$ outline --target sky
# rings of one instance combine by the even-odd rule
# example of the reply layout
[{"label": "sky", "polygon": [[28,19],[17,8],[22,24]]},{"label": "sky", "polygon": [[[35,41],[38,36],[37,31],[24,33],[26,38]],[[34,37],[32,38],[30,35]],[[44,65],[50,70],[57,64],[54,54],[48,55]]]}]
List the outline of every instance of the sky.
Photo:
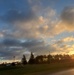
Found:
[{"label": "sky", "polygon": [[0,0],[0,62],[5,61],[12,61],[14,56],[15,56],[16,60],[20,60],[21,59],[23,54],[25,54],[27,59],[29,58],[31,52],[33,52],[36,57],[38,55],[42,55],[46,54],[46,55],[50,53],[51,54],[74,54],[74,0]]}]

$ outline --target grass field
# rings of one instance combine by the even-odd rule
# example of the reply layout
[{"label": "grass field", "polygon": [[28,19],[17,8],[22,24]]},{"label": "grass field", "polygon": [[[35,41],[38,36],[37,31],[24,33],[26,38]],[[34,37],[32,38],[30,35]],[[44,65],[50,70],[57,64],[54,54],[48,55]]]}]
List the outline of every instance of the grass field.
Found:
[{"label": "grass field", "polygon": [[42,64],[30,65],[20,66],[10,67],[12,66],[6,67],[0,67],[0,75],[45,75],[49,73],[49,74],[52,73],[53,73],[63,70],[74,68],[74,63],[56,63],[54,64]]}]

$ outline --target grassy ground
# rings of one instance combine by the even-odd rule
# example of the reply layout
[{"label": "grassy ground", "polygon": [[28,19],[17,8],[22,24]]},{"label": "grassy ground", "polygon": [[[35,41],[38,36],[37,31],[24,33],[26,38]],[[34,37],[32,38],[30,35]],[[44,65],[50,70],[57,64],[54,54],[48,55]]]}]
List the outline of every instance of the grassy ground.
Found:
[{"label": "grassy ground", "polygon": [[49,73],[49,74],[52,73],[57,72],[63,70],[74,68],[74,63],[56,63],[54,64],[45,64],[31,65],[26,65],[22,67],[23,66],[9,67],[0,67],[0,75],[45,75]]}]

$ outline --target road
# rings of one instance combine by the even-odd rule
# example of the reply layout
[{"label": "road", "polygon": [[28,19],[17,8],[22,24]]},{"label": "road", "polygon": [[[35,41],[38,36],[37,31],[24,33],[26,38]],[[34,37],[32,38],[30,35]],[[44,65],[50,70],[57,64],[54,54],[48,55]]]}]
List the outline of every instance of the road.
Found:
[{"label": "road", "polygon": [[53,74],[50,75],[74,75],[74,69],[72,69],[70,70],[64,71]]}]

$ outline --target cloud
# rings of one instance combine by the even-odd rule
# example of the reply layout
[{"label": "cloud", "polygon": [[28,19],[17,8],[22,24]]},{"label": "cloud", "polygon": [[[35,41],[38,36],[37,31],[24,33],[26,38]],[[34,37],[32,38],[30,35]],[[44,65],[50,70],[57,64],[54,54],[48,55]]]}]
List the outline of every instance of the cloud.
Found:
[{"label": "cloud", "polygon": [[[53,9],[48,9],[48,11],[45,12],[46,15],[45,15],[44,20],[45,20],[45,25],[42,26],[40,30],[43,32],[44,35],[46,35],[46,34],[49,35],[50,38],[52,36],[58,35],[66,31],[68,32],[73,32],[74,31],[74,7],[65,7],[64,10],[61,12],[60,16],[57,14],[56,10]],[[47,28],[46,31],[44,30],[44,26],[49,26]],[[42,30],[43,29],[43,31]],[[46,18],[45,18],[46,17]],[[47,19],[46,19],[47,18]]]},{"label": "cloud", "polygon": [[[66,40],[67,41],[63,41],[68,38],[66,38],[62,39],[58,41],[54,41],[54,44],[49,44],[44,41],[45,40],[39,39],[24,39],[26,40],[22,39],[23,40],[12,38],[14,39],[9,38],[11,39],[4,39],[4,40],[0,42],[0,57],[4,59],[2,60],[8,60],[6,59],[12,60],[13,56],[16,56],[16,59],[21,59],[23,54],[25,54],[28,59],[31,51],[32,52],[33,52],[35,56],[38,55],[42,54],[41,55],[52,53],[50,54],[64,54],[69,53],[73,50],[74,46],[73,45],[71,46],[64,43],[68,41]],[[71,39],[70,41],[72,41],[73,38],[72,37],[70,38],[71,37],[67,37]]]},{"label": "cloud", "polygon": [[31,51],[32,52],[36,55],[34,56],[42,54],[40,55],[44,54],[42,55],[46,54],[50,54],[48,53],[54,54],[55,51],[56,55],[58,52],[58,54],[63,53],[61,54],[66,53],[67,53],[73,48],[70,47],[69,49],[69,46],[62,44],[62,46],[60,41],[59,43],[59,41],[54,44],[52,44],[52,45],[45,42],[43,41],[45,40],[39,39],[27,39],[23,40],[12,38],[14,39],[9,38],[11,39],[5,39],[1,42],[0,47],[0,57],[4,58],[2,59],[4,60],[8,60],[6,59],[13,60],[10,58],[13,58],[13,56],[16,56],[16,59],[21,59],[23,54],[25,54],[27,57],[28,59]]},{"label": "cloud", "polygon": [[[55,10],[50,8],[45,8],[47,9],[42,9],[42,11],[40,11],[44,14],[42,16],[38,16],[38,14],[35,15],[37,16],[33,15],[33,16],[30,14],[32,16],[31,19],[29,15],[29,18],[25,18],[27,21],[24,20],[24,16],[22,17],[20,16],[24,14],[22,14],[18,15],[17,17],[17,15],[17,13],[15,17],[15,14],[11,16],[14,16],[10,19],[8,20],[12,20],[10,21],[9,22],[13,23],[11,21],[13,21],[16,23],[10,25],[14,26],[12,28],[14,29],[12,33],[9,35],[11,35],[18,38],[23,38],[21,37],[26,38],[42,38],[42,35],[47,36],[52,36],[53,35],[51,30],[54,28],[56,21],[53,21],[53,18],[55,18],[56,14]],[[18,16],[21,17],[19,19],[18,17]],[[36,13],[36,11],[33,12]],[[8,16],[10,16],[9,14]]]},{"label": "cloud", "polygon": [[72,36],[68,37],[67,37],[57,40],[53,41],[53,44],[51,44],[52,48],[54,48],[55,51],[52,52],[52,54],[73,54],[74,53],[73,49],[74,49],[73,41],[74,43],[74,37]]},{"label": "cloud", "polygon": [[5,38],[2,43],[6,46],[19,46],[20,42],[21,41],[11,38]]},{"label": "cloud", "polygon": [[[17,57],[19,60],[23,54],[26,54],[27,56],[31,53],[29,52],[34,52],[35,55],[42,54],[49,54],[49,52],[54,54],[55,53],[60,53],[64,54],[65,53],[69,53],[74,47],[72,46],[70,46],[66,43],[74,41],[74,37],[69,37],[56,41],[52,41],[52,44],[47,44],[50,42],[47,38],[53,37],[62,33],[66,31],[74,31],[74,9],[73,7],[67,8],[65,8],[61,13],[59,18],[59,14],[58,16],[57,12],[55,9],[51,8],[51,6],[46,5],[47,3],[51,2],[51,0],[29,0],[29,3],[28,0],[23,0],[22,1],[24,1],[26,2],[22,4],[21,2],[17,5],[17,4],[13,4],[15,5],[15,9],[10,7],[12,9],[7,9],[7,10],[1,17],[0,15],[0,20],[5,23],[6,23],[6,25],[10,28],[7,28],[7,29],[0,32],[0,37],[4,38],[1,40],[0,41],[0,57],[3,57],[5,59],[10,59],[14,56],[18,56]],[[55,1],[53,0],[55,2],[57,1],[55,0]],[[45,6],[43,7],[44,4]],[[20,1],[20,0],[17,1]],[[14,0],[13,2],[14,3]],[[16,3],[16,0],[15,2]],[[41,4],[42,2],[42,5]]]},{"label": "cloud", "polygon": [[66,37],[55,41],[53,42],[54,44],[53,45],[60,47],[66,47],[67,44],[67,46],[71,45],[72,42],[74,42],[74,37],[72,36],[68,37]]},{"label": "cloud", "polygon": [[[5,34],[11,36],[19,38],[42,38],[44,36],[49,37],[53,36],[57,34],[57,32],[55,33],[53,33],[57,30],[55,29],[54,29],[56,25],[55,26],[56,22],[56,19],[55,21],[56,17],[56,11],[53,9],[49,7],[46,7],[45,9],[40,5],[36,4],[38,5],[33,5],[32,7],[32,4],[30,8],[30,4],[27,0],[26,3],[28,4],[26,8],[28,9],[24,9],[22,10],[15,8],[16,9],[11,9],[6,12],[5,15],[4,15],[0,17],[2,21],[9,23],[11,24],[7,24],[12,26],[11,30],[12,28],[12,32],[8,34],[7,33],[9,32],[5,32]],[[40,0],[41,1],[37,1],[38,3],[41,2],[40,3],[43,2],[41,3],[48,2],[44,0],[45,1]],[[48,1],[49,2],[52,2],[50,1],[52,0]],[[34,2],[33,0],[31,1]]]},{"label": "cloud", "polygon": [[71,46],[69,45],[60,43],[59,45],[58,42],[57,43],[52,45],[52,49],[53,48],[56,50],[51,53],[54,54],[71,54],[69,53],[73,54],[71,52],[74,48],[72,44]]},{"label": "cloud", "polygon": [[[61,18],[59,17],[58,16],[58,15],[55,9],[52,8],[47,6],[46,8],[45,6],[45,10],[40,4],[38,7],[38,3],[35,7],[35,5],[31,6],[33,5],[30,6],[30,2],[28,1],[25,2],[28,4],[26,8],[28,9],[19,10],[21,9],[11,9],[6,12],[5,15],[1,16],[1,20],[11,23],[10,25],[12,25],[13,31],[11,34],[8,34],[13,36],[19,38],[23,37],[24,38],[42,38],[42,36],[51,37],[59,34],[64,32],[65,31],[73,31],[74,29],[73,25],[74,26],[73,22],[74,23],[73,21],[74,17],[73,19],[74,11],[73,13],[74,8],[73,7],[69,7],[68,9],[68,7],[63,10],[61,14]],[[40,0],[38,2],[42,3],[40,2],[44,3],[44,1]],[[35,1],[31,0],[29,1],[37,3]],[[52,0],[48,1],[51,2],[51,1]],[[48,2],[47,0],[46,2]],[[12,24],[13,23],[15,24]]]},{"label": "cloud", "polygon": [[5,15],[0,17],[0,19],[9,23],[14,23],[19,21],[20,22],[25,21],[23,22],[29,21],[34,18],[34,12],[32,10],[20,11],[22,10],[12,9],[8,11]]},{"label": "cloud", "polygon": [[65,26],[67,30],[72,31],[74,31],[74,7],[68,7],[64,8],[64,9],[61,15],[62,23],[63,25],[64,23],[64,27]]},{"label": "cloud", "polygon": [[[15,8],[11,8],[11,5],[9,9],[7,8],[4,14],[0,16],[0,21],[3,21],[1,22],[8,24],[6,26],[10,27],[9,28],[5,29],[9,31],[5,32],[5,38],[6,36],[6,35],[15,37],[20,38],[18,37],[22,37],[25,38],[23,37],[30,38],[28,37],[32,38],[37,36],[37,31],[34,31],[38,29],[36,29],[37,25],[39,25],[40,22],[38,17],[37,17],[35,13],[32,9],[32,8],[29,3],[28,0],[23,1],[25,0],[19,0],[17,3],[17,0],[16,1],[14,0],[12,1],[15,6],[13,7]],[[9,4],[11,2],[7,3]],[[8,1],[10,0],[6,1],[8,2]],[[6,5],[6,2],[5,3]],[[9,33],[10,32],[12,33]]]},{"label": "cloud", "polygon": [[0,34],[0,38],[4,36],[4,35],[1,31]]},{"label": "cloud", "polygon": [[[55,10],[53,9],[49,10],[48,8],[49,12],[47,10],[46,14],[47,18],[46,16],[47,20],[45,18],[44,16],[45,23],[48,23],[44,25],[40,28],[40,32],[44,32],[42,33],[47,36],[50,37],[55,37],[53,36],[58,35],[65,32],[65,31],[69,32],[73,32],[74,30],[74,7],[65,7],[63,11],[61,13],[59,18],[59,16]],[[45,27],[43,26],[47,26],[47,30]],[[52,13],[52,14],[51,15],[51,13]],[[45,29],[46,29],[46,30],[45,31]],[[49,35],[50,36],[48,36],[48,35]]]},{"label": "cloud", "polygon": [[64,38],[63,41],[66,42],[70,42],[74,41],[74,37],[72,36],[70,37]]},{"label": "cloud", "polygon": [[[4,40],[0,42],[0,57],[4,59],[5,61],[5,59],[8,60],[6,59],[12,60],[12,57],[15,56],[18,58],[16,59],[21,59],[22,55],[25,54],[26,54],[27,57],[30,53],[31,52],[33,52],[37,54],[40,52],[38,51],[41,51],[41,54],[47,54],[44,52],[49,52],[49,50],[47,46],[45,44],[43,40],[36,40],[32,39],[34,40],[30,39],[32,40],[28,39],[30,40],[26,39],[25,38],[25,42],[23,39],[23,43],[21,40],[18,40],[14,38],[13,39],[9,38],[11,39],[4,39]],[[29,52],[29,54],[25,53],[28,52]],[[40,50],[40,49],[41,49],[42,50]]]}]

